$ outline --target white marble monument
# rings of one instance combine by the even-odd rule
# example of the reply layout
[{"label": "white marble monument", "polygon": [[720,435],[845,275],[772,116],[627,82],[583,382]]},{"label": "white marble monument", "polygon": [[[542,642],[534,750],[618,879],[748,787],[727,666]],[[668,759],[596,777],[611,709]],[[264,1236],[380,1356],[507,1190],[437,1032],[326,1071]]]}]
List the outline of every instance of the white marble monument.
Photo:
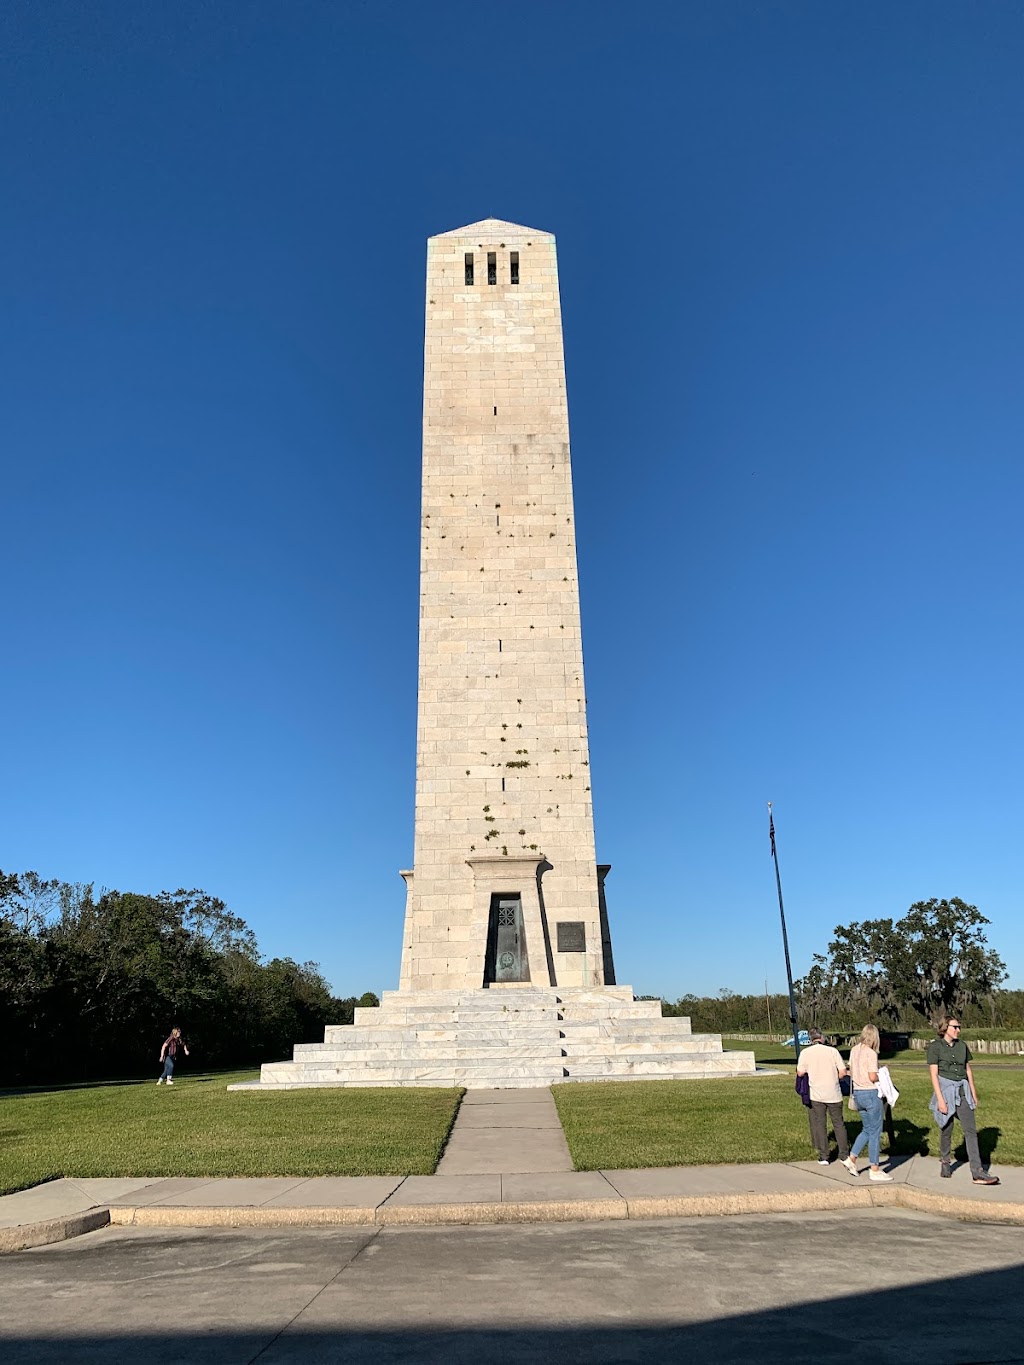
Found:
[{"label": "white marble monument", "polygon": [[616,986],[604,891],[607,868],[595,859],[565,374],[554,235],[491,218],[428,240],[424,376],[419,683],[414,863],[409,872],[400,983],[376,1009],[356,1011],[355,1026],[328,1027],[324,1044],[297,1045],[293,1061],[264,1065],[259,1088],[310,1085],[410,1085],[523,1086],[612,1077],[705,1077],[754,1073],[753,1054],[723,1051],[718,1036],[693,1035],[686,1019],[661,1019],[659,1003],[635,1001],[631,987]]}]

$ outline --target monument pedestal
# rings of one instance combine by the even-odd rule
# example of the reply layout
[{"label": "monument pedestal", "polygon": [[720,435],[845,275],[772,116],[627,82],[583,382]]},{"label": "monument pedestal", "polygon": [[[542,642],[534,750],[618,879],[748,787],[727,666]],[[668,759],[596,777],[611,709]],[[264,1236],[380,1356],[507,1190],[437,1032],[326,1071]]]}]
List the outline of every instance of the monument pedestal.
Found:
[{"label": "monument pedestal", "polygon": [[469,1089],[534,1087],[568,1082],[625,1079],[702,1079],[755,1074],[753,1053],[724,1051],[719,1035],[692,1034],[687,1018],[662,1018],[658,1001],[635,1001],[630,987],[549,988],[522,984],[461,991],[386,991],[380,1008],[356,1009],[353,1026],[328,1026],[323,1044],[297,1044],[291,1061],[264,1064],[259,1081],[230,1088],[263,1090],[313,1087],[408,1086],[461,1086]]}]

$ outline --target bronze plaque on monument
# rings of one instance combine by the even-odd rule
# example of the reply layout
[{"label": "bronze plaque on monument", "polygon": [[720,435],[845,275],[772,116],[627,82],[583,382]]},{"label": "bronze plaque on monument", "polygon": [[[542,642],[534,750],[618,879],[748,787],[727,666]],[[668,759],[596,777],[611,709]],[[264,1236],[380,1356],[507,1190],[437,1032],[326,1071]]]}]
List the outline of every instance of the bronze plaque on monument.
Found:
[{"label": "bronze plaque on monument", "polygon": [[557,952],[584,952],[586,947],[585,936],[585,921],[557,922]]}]

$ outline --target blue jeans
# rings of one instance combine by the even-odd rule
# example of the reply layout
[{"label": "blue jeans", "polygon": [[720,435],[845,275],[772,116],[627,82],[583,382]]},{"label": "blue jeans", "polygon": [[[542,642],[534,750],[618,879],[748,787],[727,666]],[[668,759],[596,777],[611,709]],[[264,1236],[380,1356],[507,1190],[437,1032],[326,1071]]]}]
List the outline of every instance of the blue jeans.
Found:
[{"label": "blue jeans", "polygon": [[174,1066],[174,1058],[168,1053],[165,1058],[164,1065],[164,1069],[161,1078],[163,1080],[170,1080],[173,1074]]},{"label": "blue jeans", "polygon": [[868,1146],[869,1160],[873,1166],[879,1165],[880,1143],[884,1112],[884,1103],[877,1091],[856,1089],[854,1095],[862,1121],[862,1130],[853,1143],[851,1149],[851,1156],[855,1158],[863,1151],[864,1147]]}]

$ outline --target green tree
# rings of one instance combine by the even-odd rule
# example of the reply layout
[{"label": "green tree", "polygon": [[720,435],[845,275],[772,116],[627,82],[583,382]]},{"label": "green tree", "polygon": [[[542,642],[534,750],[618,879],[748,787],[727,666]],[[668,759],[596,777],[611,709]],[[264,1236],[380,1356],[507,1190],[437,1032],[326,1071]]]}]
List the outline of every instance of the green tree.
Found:
[{"label": "green tree", "polygon": [[913,904],[903,918],[867,920],[836,928],[826,956],[814,954],[812,968],[798,985],[802,1000],[811,1005],[812,1018],[821,1012],[865,1013],[895,1024],[910,1010],[930,1020],[943,1013],[961,1012],[982,1001],[990,1001],[1007,974],[1004,963],[988,945],[984,929],[989,922],[976,907],[958,899],[932,899]]}]

